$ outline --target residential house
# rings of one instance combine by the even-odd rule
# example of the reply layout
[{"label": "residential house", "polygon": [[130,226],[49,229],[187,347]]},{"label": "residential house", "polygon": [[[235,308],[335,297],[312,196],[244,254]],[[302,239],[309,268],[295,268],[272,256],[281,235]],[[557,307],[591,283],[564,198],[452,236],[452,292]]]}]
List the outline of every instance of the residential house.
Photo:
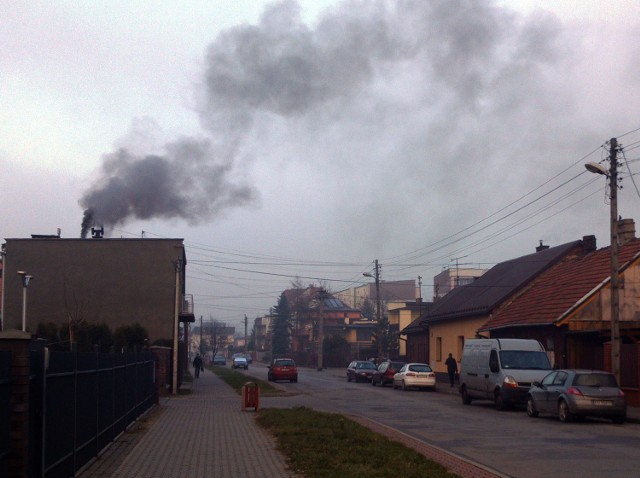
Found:
[{"label": "residential house", "polygon": [[423,302],[420,298],[415,301],[391,301],[387,303],[388,316],[389,322],[389,334],[398,338],[398,349],[389,353],[390,357],[396,359],[406,359],[407,355],[407,344],[405,339],[400,336],[400,331],[405,329],[415,320],[423,314],[429,311],[433,304],[432,302]]},{"label": "residential house", "polygon": [[7,239],[4,245],[4,300],[2,304],[3,329],[21,329],[23,288],[18,271],[23,271],[34,277],[27,290],[26,331],[35,333],[38,325],[51,322],[71,327],[83,323],[106,323],[113,331],[119,327],[138,323],[147,330],[151,344],[159,340],[173,343],[177,309],[181,322],[194,322],[192,299],[185,292],[186,255],[182,239],[64,239],[57,236],[49,237],[36,236],[31,238]]},{"label": "residential house", "polygon": [[[363,321],[360,310],[349,307],[340,300],[319,287],[312,286],[305,288],[286,289],[283,293],[289,304],[292,315],[292,354],[300,364],[317,364],[318,359],[319,331],[321,326],[325,338],[335,335],[345,338],[351,347],[349,354],[353,356],[366,347],[370,347],[372,343],[372,335],[376,325],[370,321]],[[324,357],[324,365],[330,365],[331,357]],[[339,363],[348,358],[334,358]]]},{"label": "residential house", "polygon": [[[611,270],[610,247],[581,254],[568,255],[495,310],[478,331],[492,337],[533,338],[541,341],[546,348],[553,363],[558,367],[600,369],[610,369],[610,339],[611,335],[610,318],[610,276]],[[639,385],[640,341],[640,240],[634,237],[634,232],[620,235],[619,262],[619,319],[621,334],[621,384],[631,404],[640,405]]]},{"label": "residential house", "polygon": [[422,351],[428,342],[428,361],[437,373],[446,374],[444,362],[450,352],[460,361],[465,340],[478,337],[477,330],[485,324],[493,312],[539,275],[570,254],[595,250],[595,238],[591,236],[579,241],[575,241],[551,248],[547,247],[539,247],[535,253],[500,263],[492,268],[472,283],[454,289],[433,305],[432,309],[402,331],[407,337],[408,360],[414,360],[413,350]]}]

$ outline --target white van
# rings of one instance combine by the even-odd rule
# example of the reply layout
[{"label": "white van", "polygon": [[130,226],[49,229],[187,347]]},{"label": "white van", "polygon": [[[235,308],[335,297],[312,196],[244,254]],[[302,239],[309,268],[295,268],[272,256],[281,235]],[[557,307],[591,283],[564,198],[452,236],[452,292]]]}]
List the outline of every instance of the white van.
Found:
[{"label": "white van", "polygon": [[464,404],[470,404],[473,399],[494,400],[496,410],[502,410],[512,404],[521,403],[526,403],[527,392],[534,381],[539,381],[552,369],[547,355],[541,343],[535,340],[523,339],[470,339],[465,342],[462,356],[460,370],[460,386],[459,390]]}]

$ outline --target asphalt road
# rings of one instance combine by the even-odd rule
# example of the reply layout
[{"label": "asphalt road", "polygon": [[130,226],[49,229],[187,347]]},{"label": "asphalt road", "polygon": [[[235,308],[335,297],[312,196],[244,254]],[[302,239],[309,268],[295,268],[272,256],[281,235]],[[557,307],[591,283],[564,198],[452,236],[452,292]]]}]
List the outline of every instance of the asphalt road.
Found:
[{"label": "asphalt road", "polygon": [[[494,409],[492,403],[479,401],[467,406],[463,405],[458,395],[450,392],[448,385],[440,384],[438,392],[393,390],[390,386],[384,388],[366,383],[347,382],[344,370],[331,369],[322,371],[299,369],[299,383],[278,382],[278,386],[293,393],[289,396],[273,398],[265,397],[260,401],[262,407],[280,407],[303,406],[324,411],[363,416],[398,430],[431,445],[436,446],[507,476],[522,478],[545,477],[628,477],[640,475],[640,424],[613,425],[610,421],[591,419],[574,423],[562,423],[555,417],[528,418],[524,409],[499,412]],[[246,373],[267,380],[267,370],[264,365],[254,363]]]}]

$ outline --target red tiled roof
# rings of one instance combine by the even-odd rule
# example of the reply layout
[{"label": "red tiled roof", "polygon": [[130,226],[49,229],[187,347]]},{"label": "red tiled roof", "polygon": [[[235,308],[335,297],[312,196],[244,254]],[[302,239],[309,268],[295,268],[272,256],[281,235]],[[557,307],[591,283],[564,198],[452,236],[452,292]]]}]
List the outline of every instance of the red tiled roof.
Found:
[{"label": "red tiled roof", "polygon": [[[538,277],[535,281],[513,300],[499,309],[495,313],[479,330],[484,331],[517,326],[553,324],[574,305],[610,278],[610,246],[585,255],[576,255],[568,256],[555,266]],[[619,248],[619,262],[621,269],[625,268],[632,259],[640,259],[636,257],[640,252],[640,239],[635,239]]]}]

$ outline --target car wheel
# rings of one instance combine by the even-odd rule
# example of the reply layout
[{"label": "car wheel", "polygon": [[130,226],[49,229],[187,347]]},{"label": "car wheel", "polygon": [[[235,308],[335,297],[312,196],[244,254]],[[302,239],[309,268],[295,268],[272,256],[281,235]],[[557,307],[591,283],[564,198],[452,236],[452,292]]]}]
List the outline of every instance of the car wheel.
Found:
[{"label": "car wheel", "polygon": [[271,374],[268,374],[268,381],[272,381],[272,377]]},{"label": "car wheel", "polygon": [[532,397],[528,397],[526,410],[528,416],[533,418],[538,417],[539,413],[536,409],[535,406],[534,402]]},{"label": "car wheel", "polygon": [[297,383],[298,382],[298,378],[297,377],[294,379],[294,383]]},{"label": "car wheel", "polygon": [[405,381],[404,383],[404,379],[402,382],[402,390],[404,391],[408,391],[408,386],[407,388]]},{"label": "car wheel", "polygon": [[462,403],[465,405],[469,405],[471,402],[471,398],[468,393],[466,387],[463,387],[461,391],[461,395]]},{"label": "car wheel", "polygon": [[572,421],[573,417],[573,415],[570,411],[567,403],[563,400],[561,400],[558,405],[558,415],[561,422],[568,422]]},{"label": "car wheel", "polygon": [[376,385],[376,383],[374,379],[372,377],[371,381],[371,385],[374,386]]},{"label": "car wheel", "polygon": [[499,391],[495,393],[494,401],[494,405],[496,410],[501,411],[505,410],[506,406],[503,398],[501,392],[499,392]]},{"label": "car wheel", "polygon": [[347,381],[350,382],[351,382],[351,377],[349,376],[347,376]]}]

